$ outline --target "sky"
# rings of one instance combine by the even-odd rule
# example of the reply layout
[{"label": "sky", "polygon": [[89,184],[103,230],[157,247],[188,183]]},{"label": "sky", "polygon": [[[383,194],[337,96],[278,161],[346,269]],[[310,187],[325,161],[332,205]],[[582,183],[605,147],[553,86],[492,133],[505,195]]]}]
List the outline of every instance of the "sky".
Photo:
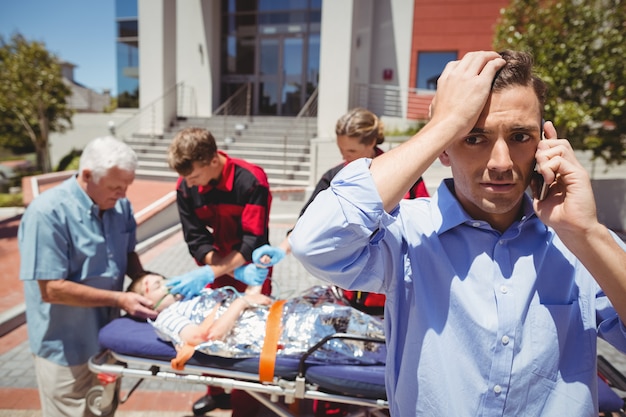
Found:
[{"label": "sky", "polygon": [[44,43],[48,51],[54,54],[61,60],[70,62],[75,65],[74,78],[76,82],[100,92],[105,89],[110,89],[115,96],[117,88],[116,82],[115,27],[115,0],[0,0],[0,34],[8,42],[13,34],[20,33],[29,41],[39,41]]}]

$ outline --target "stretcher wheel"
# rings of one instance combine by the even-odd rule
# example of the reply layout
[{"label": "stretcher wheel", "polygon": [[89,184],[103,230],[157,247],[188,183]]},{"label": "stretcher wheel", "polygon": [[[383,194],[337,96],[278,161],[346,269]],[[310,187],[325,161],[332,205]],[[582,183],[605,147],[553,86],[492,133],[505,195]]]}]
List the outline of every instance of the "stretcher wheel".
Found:
[{"label": "stretcher wheel", "polygon": [[103,398],[105,389],[102,385],[97,385],[91,388],[90,388],[86,395],[86,404],[89,409],[95,416],[104,417],[108,416],[113,414],[117,407],[118,401],[118,397],[116,393],[108,405],[104,403]]}]

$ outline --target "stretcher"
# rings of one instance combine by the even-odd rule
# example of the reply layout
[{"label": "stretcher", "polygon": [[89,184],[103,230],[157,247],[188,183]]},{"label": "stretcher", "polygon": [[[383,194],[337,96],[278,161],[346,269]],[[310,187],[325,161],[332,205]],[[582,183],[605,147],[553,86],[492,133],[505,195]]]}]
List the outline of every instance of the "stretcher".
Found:
[{"label": "stretcher", "polygon": [[[351,334],[334,334],[323,338],[308,351],[298,357],[276,356],[272,380],[260,381],[259,376],[260,358],[247,358],[239,359],[210,356],[197,351],[186,364],[183,371],[173,370],[170,360],[176,356],[176,351],[170,343],[162,341],[149,323],[128,317],[122,317],[111,322],[101,330],[99,340],[103,350],[89,360],[89,369],[97,374],[102,385],[93,386],[87,394],[87,402],[91,412],[97,415],[104,416],[112,414],[120,403],[124,403],[143,380],[172,381],[191,384],[199,384],[222,388],[228,393],[235,389],[245,391],[278,416],[283,417],[293,417],[300,414],[294,405],[298,400],[317,400],[347,405],[352,410],[350,416],[367,416],[378,417],[387,416],[388,405],[384,383],[384,352],[381,353],[381,362],[377,364],[333,364],[314,359],[312,353],[333,339],[348,339],[371,343],[385,342]],[[136,378],[137,382],[121,399],[119,390],[122,377]]]},{"label": "stretcher", "polygon": [[[277,357],[274,366],[274,374],[270,381],[259,381],[260,358],[235,359],[212,356],[196,352],[182,371],[173,370],[170,362],[177,352],[170,343],[160,340],[149,323],[124,316],[113,321],[99,332],[102,352],[90,359],[89,366],[92,372],[97,373],[102,385],[92,387],[87,396],[88,406],[94,415],[104,416],[112,414],[119,404],[123,404],[144,380],[174,381],[182,383],[207,385],[221,388],[228,392],[234,389],[245,391],[274,413],[280,417],[293,417],[300,415],[291,405],[302,399],[332,402],[351,406],[351,416],[365,416],[380,417],[389,415],[384,382],[384,367],[383,363],[370,365],[334,364],[312,359],[311,353],[334,338],[346,338],[371,343],[385,342],[347,334],[336,334],[325,337],[300,357]],[[626,416],[624,399],[617,392],[626,390],[626,378],[603,357],[598,355],[598,383],[600,416]],[[122,377],[136,378],[137,382],[121,399],[119,387]]]}]

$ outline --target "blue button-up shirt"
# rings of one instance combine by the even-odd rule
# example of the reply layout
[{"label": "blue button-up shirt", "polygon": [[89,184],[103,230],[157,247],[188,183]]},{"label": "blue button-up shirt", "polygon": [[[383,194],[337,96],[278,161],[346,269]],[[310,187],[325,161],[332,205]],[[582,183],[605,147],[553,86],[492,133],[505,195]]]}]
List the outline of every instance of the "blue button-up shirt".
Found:
[{"label": "blue button-up shirt", "polygon": [[18,241],[20,252],[20,279],[24,281],[27,323],[30,347],[33,353],[61,365],[76,365],[86,363],[90,356],[99,351],[98,332],[111,318],[116,311],[108,307],[87,308],[47,303],[43,301],[37,280],[63,279],[106,290],[122,290],[127,264],[128,253],[134,251],[135,243],[136,224],[130,203],[127,199],[119,199],[115,206],[99,215],[99,209],[79,186],[74,176],[34,199],[22,217],[18,233]]},{"label": "blue button-up shirt", "polygon": [[298,222],[290,238],[293,253],[311,273],[347,289],[386,293],[385,313],[388,348],[386,383],[392,416],[396,417],[446,415],[463,416],[597,416],[596,337],[602,336],[624,351],[626,347],[625,331],[609,301],[590,274],[564,245],[552,229],[545,226],[535,215],[529,198],[525,195],[522,217],[501,234],[486,222],[472,219],[462,208],[452,191],[452,180],[444,181],[434,197],[403,201],[390,213],[385,212],[369,172],[369,160],[357,160],[335,177],[330,189],[320,194]]}]

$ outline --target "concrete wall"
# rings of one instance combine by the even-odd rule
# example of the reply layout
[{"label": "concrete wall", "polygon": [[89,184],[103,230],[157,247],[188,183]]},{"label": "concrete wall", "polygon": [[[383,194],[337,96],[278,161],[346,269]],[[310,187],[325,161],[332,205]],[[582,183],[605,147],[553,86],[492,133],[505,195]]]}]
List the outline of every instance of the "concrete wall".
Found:
[{"label": "concrete wall", "polygon": [[73,128],[64,133],[51,133],[49,141],[52,167],[55,168],[63,157],[74,149],[78,150],[82,150],[89,141],[98,137],[110,135],[109,124],[111,121],[117,127],[136,113],[136,109],[129,110],[122,110],[111,113],[77,113],[72,118]]},{"label": "concrete wall", "polygon": [[192,116],[206,117],[210,116],[219,103],[220,53],[219,45],[220,37],[220,5],[218,1],[206,0],[196,0],[192,1],[177,2],[177,22],[176,45],[177,50],[176,65],[177,80],[184,84],[184,94],[189,96],[182,99],[182,104],[191,104],[181,108],[179,116],[194,117]]},{"label": "concrete wall", "polygon": [[626,179],[622,178],[616,178],[614,179],[600,179],[592,180],[592,185],[597,206],[597,213],[600,222],[604,224],[609,228],[616,231],[626,232]]}]

